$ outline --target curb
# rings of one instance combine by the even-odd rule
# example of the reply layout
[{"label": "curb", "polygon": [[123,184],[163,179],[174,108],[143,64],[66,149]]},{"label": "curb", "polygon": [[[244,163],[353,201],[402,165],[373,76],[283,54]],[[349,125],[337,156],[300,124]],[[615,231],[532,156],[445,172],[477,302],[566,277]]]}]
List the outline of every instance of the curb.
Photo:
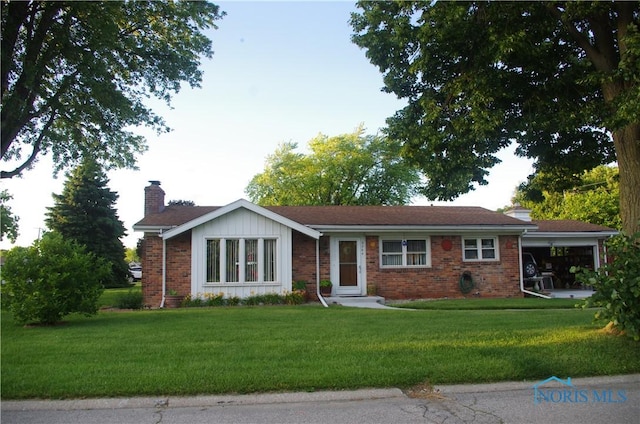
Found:
[{"label": "curb", "polygon": [[[473,393],[496,392],[504,392],[522,390],[530,390],[540,381],[523,381],[521,382],[508,382],[498,383],[476,384],[446,385],[435,385],[433,390],[443,394],[448,393],[452,394],[459,393]],[[637,383],[640,388],[640,374],[632,374],[628,375],[608,376],[576,378],[571,378],[572,383],[576,386],[596,386],[615,385],[619,383]]]},{"label": "curb", "polygon": [[1,410],[25,411],[32,410],[64,410],[123,409],[185,407],[225,406],[316,402],[337,401],[353,401],[369,399],[381,399],[401,397],[405,397],[401,390],[396,388],[389,389],[365,389],[350,391],[330,391],[256,394],[240,395],[223,395],[180,397],[144,397],[93,399],[63,400],[42,400],[2,401]]},{"label": "curb", "polygon": [[[236,395],[215,395],[180,397],[141,397],[63,400],[29,400],[1,401],[1,410],[6,411],[53,410],[69,411],[74,410],[104,410],[149,408],[162,409],[173,407],[192,407],[229,406],[318,402],[340,402],[377,399],[406,398],[407,396],[399,388],[365,389],[347,391],[330,391],[274,393]],[[508,392],[524,390],[531,390],[538,381],[523,381],[482,384],[435,385],[432,391],[442,394],[483,393],[488,392]],[[640,374],[577,378],[572,378],[572,382],[577,386],[610,386],[622,383],[636,383],[640,388]]]}]

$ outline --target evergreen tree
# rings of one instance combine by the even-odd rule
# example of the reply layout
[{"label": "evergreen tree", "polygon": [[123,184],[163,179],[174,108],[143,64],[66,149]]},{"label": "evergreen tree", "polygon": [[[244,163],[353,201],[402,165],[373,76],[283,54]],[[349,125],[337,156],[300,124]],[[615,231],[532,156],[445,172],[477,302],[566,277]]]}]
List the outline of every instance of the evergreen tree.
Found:
[{"label": "evergreen tree", "polygon": [[63,190],[62,194],[53,194],[54,206],[48,209],[46,223],[50,229],[58,232],[66,239],[73,240],[82,245],[86,246],[87,251],[93,253],[99,258],[103,258],[111,264],[111,276],[105,282],[105,287],[122,287],[128,285],[129,270],[125,260],[125,249],[120,239],[126,233],[123,223],[119,220],[114,205],[118,197],[117,193],[110,191],[107,186],[108,180],[105,173],[94,159],[84,159],[82,163],[68,175]]}]

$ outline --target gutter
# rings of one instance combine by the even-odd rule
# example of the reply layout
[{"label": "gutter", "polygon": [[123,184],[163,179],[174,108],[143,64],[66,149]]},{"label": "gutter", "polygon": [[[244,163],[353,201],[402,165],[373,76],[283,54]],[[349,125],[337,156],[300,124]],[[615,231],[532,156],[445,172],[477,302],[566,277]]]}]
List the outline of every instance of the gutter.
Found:
[{"label": "gutter", "polygon": [[328,308],[328,305],[323,297],[320,292],[320,265],[319,261],[320,257],[319,250],[319,239],[316,239],[316,288],[317,296],[323,306]]},{"label": "gutter", "polygon": [[522,266],[523,261],[522,254],[522,236],[518,236],[518,245],[519,267],[519,271],[520,289],[523,293],[543,298],[547,299],[551,299],[551,297],[546,295],[541,294],[533,291],[527,290],[524,287],[524,282]]},{"label": "gutter", "polygon": [[166,297],[166,240],[160,232],[160,237],[162,237],[162,300],[159,308],[164,308]]},{"label": "gutter", "polygon": [[360,233],[367,232],[378,233],[417,232],[427,232],[431,234],[464,234],[475,233],[516,234],[520,232],[535,231],[538,226],[525,224],[519,225],[418,225],[316,225],[310,224],[309,227],[322,232],[349,233]]}]

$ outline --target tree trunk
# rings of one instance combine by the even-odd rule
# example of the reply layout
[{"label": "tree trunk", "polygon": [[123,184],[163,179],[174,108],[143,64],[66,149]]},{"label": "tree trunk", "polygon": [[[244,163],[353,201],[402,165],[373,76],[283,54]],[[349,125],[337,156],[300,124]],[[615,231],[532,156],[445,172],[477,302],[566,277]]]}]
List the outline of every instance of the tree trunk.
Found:
[{"label": "tree trunk", "polygon": [[620,210],[623,230],[627,235],[631,235],[640,232],[640,123],[633,123],[614,132],[613,136],[619,170],[620,182],[619,180],[620,192]]}]

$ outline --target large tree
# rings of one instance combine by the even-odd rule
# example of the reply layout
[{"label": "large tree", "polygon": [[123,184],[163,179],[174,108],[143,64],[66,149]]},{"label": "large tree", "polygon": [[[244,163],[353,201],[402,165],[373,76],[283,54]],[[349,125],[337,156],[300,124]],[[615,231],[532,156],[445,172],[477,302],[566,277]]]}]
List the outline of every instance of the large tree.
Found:
[{"label": "large tree", "polygon": [[517,143],[516,154],[535,159],[536,171],[556,176],[557,181],[577,175],[600,164],[618,162],[620,177],[620,206],[623,228],[630,233],[640,230],[640,58],[639,2],[358,2],[361,11],[352,15],[353,40],[384,75],[385,90],[407,100],[408,105],[388,119],[388,136],[402,142],[404,157],[422,168],[427,179],[424,193],[428,198],[448,200],[472,189],[475,184],[486,184],[487,171],[497,163],[496,153],[513,142]]},{"label": "large tree", "polygon": [[594,169],[583,173],[575,186],[555,191],[548,182],[545,173],[539,173],[530,179],[526,184],[522,184],[517,190],[513,200],[522,206],[531,210],[531,216],[535,219],[574,219],[617,229],[621,229],[619,205],[619,174],[617,168],[602,165]]},{"label": "large tree", "polygon": [[364,130],[361,126],[352,133],[331,137],[320,134],[308,143],[310,154],[297,153],[297,143],[284,143],[271,155],[267,158],[264,171],[253,177],[246,190],[251,200],[261,205],[399,205],[408,203],[415,194],[420,179],[418,170],[400,160],[399,155],[399,144],[387,141],[384,137],[364,134]]},{"label": "large tree", "polygon": [[127,285],[129,276],[128,266],[125,260],[125,249],[120,238],[126,234],[123,223],[119,219],[114,205],[118,197],[117,193],[111,191],[107,186],[108,180],[104,172],[94,159],[86,159],[68,175],[64,185],[62,194],[53,194],[54,206],[48,208],[46,223],[49,228],[59,233],[64,237],[86,247],[87,251],[94,254],[98,258],[102,258],[111,264],[111,276],[105,282],[105,287],[121,287]]},{"label": "large tree", "polygon": [[3,1],[1,7],[1,155],[11,169],[0,172],[1,177],[12,177],[32,165],[39,155],[51,154],[57,171],[76,164],[84,156],[89,154],[110,167],[135,167],[136,155],[146,150],[146,140],[130,130],[137,126],[148,126],[160,132],[169,130],[165,122],[143,103],[148,97],[157,97],[168,102],[184,81],[192,87],[198,87],[203,76],[199,68],[201,56],[211,57],[211,42],[202,31],[215,26],[214,22],[224,15],[216,5],[202,1],[117,1],[109,2]]},{"label": "large tree", "polygon": [[7,190],[2,190],[0,193],[0,242],[6,235],[12,243],[15,243],[18,236],[18,224],[19,218],[13,213],[8,205],[8,201],[12,199],[12,197]]}]

